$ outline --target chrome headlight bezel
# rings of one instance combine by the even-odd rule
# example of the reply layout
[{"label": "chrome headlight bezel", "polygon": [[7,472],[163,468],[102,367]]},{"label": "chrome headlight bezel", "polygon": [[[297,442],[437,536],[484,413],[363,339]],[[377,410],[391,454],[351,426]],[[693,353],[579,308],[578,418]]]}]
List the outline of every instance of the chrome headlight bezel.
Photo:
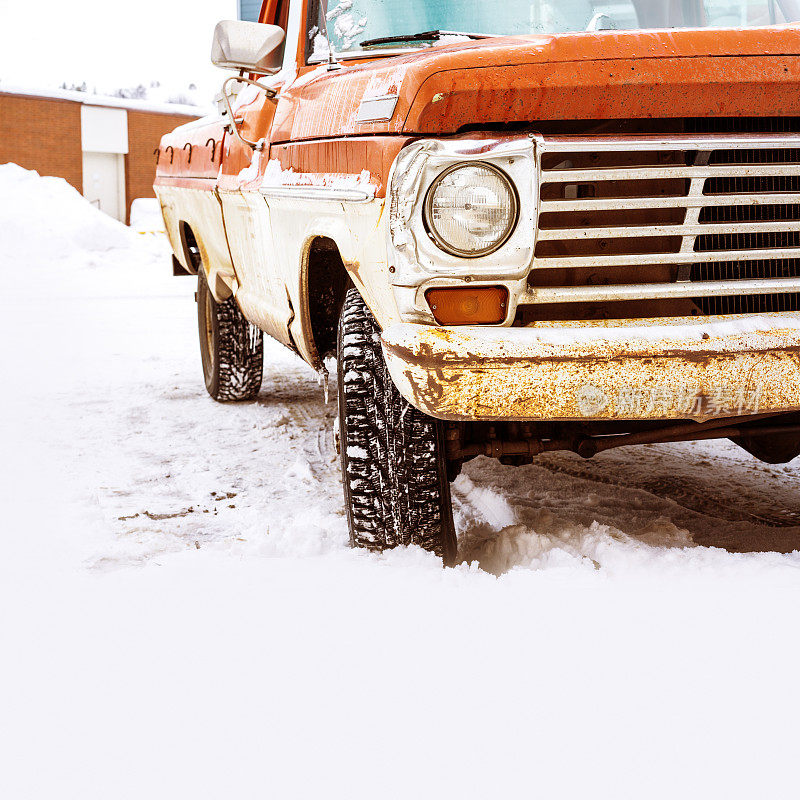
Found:
[{"label": "chrome headlight bezel", "polygon": [[[464,161],[452,164],[437,175],[428,188],[423,205],[423,222],[430,237],[443,252],[457,257],[471,259],[484,257],[499,250],[511,237],[519,221],[520,203],[515,184],[503,170],[488,161]],[[505,228],[492,244],[479,250],[463,250],[448,242],[437,228],[434,221],[433,206],[436,190],[446,178],[459,170],[481,168],[493,173],[506,185],[511,203],[510,213]]]},{"label": "chrome headlight bezel", "polygon": [[[499,278],[518,280],[527,275],[533,259],[537,210],[537,173],[533,140],[525,134],[499,138],[487,135],[465,135],[459,138],[418,140],[406,146],[397,157],[390,172],[387,187],[389,260],[396,269],[392,283],[396,286],[413,286],[436,276],[444,278],[468,275],[475,279],[495,280]],[[518,205],[516,224],[505,241],[489,254],[465,258],[442,249],[430,235],[425,225],[425,202],[430,187],[441,174],[452,167],[478,163],[495,167],[511,181]]]},{"label": "chrome headlight bezel", "polygon": [[[448,138],[417,140],[405,146],[396,157],[388,176],[386,209],[388,216],[386,228],[388,271],[399,314],[404,321],[436,324],[425,297],[425,290],[434,287],[457,287],[473,281],[475,285],[505,285],[511,293],[506,325],[512,323],[516,309],[516,298],[525,287],[535,251],[538,204],[538,171],[534,139],[526,134],[498,135],[477,133]],[[440,174],[451,167],[485,162],[499,169],[512,182],[518,203],[516,223],[507,239],[490,253],[467,258],[442,249],[426,229],[424,208],[429,188]]]}]

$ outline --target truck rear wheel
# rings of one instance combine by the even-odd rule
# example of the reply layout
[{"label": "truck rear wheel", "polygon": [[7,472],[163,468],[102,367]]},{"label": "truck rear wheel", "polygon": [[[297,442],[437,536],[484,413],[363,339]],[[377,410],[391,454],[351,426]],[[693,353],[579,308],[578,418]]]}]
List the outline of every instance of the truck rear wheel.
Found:
[{"label": "truck rear wheel", "polygon": [[339,322],[337,344],[337,363],[339,398],[339,435],[344,493],[352,546],[381,551],[403,545],[417,545],[438,555],[449,565],[455,560],[456,543],[445,454],[443,425],[407,403],[393,384],[383,357],[378,325],[358,292],[352,288],[347,291]]},{"label": "truck rear wheel", "polygon": [[200,346],[205,385],[211,397],[220,402],[253,400],[261,388],[263,365],[263,333],[246,320],[232,296],[220,304],[214,298],[209,289],[202,265],[198,272],[198,286],[197,299]]}]

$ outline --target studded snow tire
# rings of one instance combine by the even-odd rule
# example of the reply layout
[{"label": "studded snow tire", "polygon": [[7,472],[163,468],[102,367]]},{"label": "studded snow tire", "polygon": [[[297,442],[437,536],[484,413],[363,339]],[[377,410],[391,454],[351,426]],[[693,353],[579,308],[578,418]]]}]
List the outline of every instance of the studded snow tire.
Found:
[{"label": "studded snow tire", "polygon": [[352,288],[347,292],[338,327],[337,356],[339,411],[339,436],[345,500],[352,546],[378,551],[405,545],[418,545],[441,556],[446,564],[453,563],[456,545],[444,448],[444,431],[441,423],[419,411],[404,400],[392,381],[383,356],[378,325],[357,291]]},{"label": "studded snow tire", "polygon": [[203,268],[199,272],[197,297],[200,346],[205,385],[212,398],[221,402],[254,400],[261,387],[263,367],[263,333],[246,320],[232,296],[219,304],[210,292]]}]

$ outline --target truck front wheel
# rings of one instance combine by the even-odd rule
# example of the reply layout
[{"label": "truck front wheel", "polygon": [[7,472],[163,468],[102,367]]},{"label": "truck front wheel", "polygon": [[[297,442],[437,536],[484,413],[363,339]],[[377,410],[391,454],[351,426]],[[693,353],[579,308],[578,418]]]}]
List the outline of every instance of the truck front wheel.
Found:
[{"label": "truck front wheel", "polygon": [[337,355],[340,449],[345,500],[352,546],[378,551],[405,545],[417,545],[438,555],[449,565],[455,560],[456,544],[445,453],[443,425],[407,403],[393,384],[383,357],[378,325],[358,292],[352,288],[347,291],[338,326]]},{"label": "truck front wheel", "polygon": [[232,296],[219,304],[214,298],[208,286],[202,265],[198,272],[198,288],[197,297],[200,350],[205,383],[208,393],[219,402],[254,400],[261,387],[263,367],[263,333],[246,320]]}]

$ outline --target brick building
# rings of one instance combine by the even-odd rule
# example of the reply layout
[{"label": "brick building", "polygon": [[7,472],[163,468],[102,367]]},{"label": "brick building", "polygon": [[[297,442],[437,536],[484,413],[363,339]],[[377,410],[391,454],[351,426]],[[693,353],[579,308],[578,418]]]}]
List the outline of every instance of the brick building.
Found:
[{"label": "brick building", "polygon": [[0,163],[13,162],[42,174],[64,178],[93,203],[112,216],[128,222],[132,200],[137,198],[154,196],[152,189],[155,167],[155,151],[163,134],[201,115],[203,110],[192,107],[104,97],[69,91],[35,92],[6,88],[0,85]]}]

